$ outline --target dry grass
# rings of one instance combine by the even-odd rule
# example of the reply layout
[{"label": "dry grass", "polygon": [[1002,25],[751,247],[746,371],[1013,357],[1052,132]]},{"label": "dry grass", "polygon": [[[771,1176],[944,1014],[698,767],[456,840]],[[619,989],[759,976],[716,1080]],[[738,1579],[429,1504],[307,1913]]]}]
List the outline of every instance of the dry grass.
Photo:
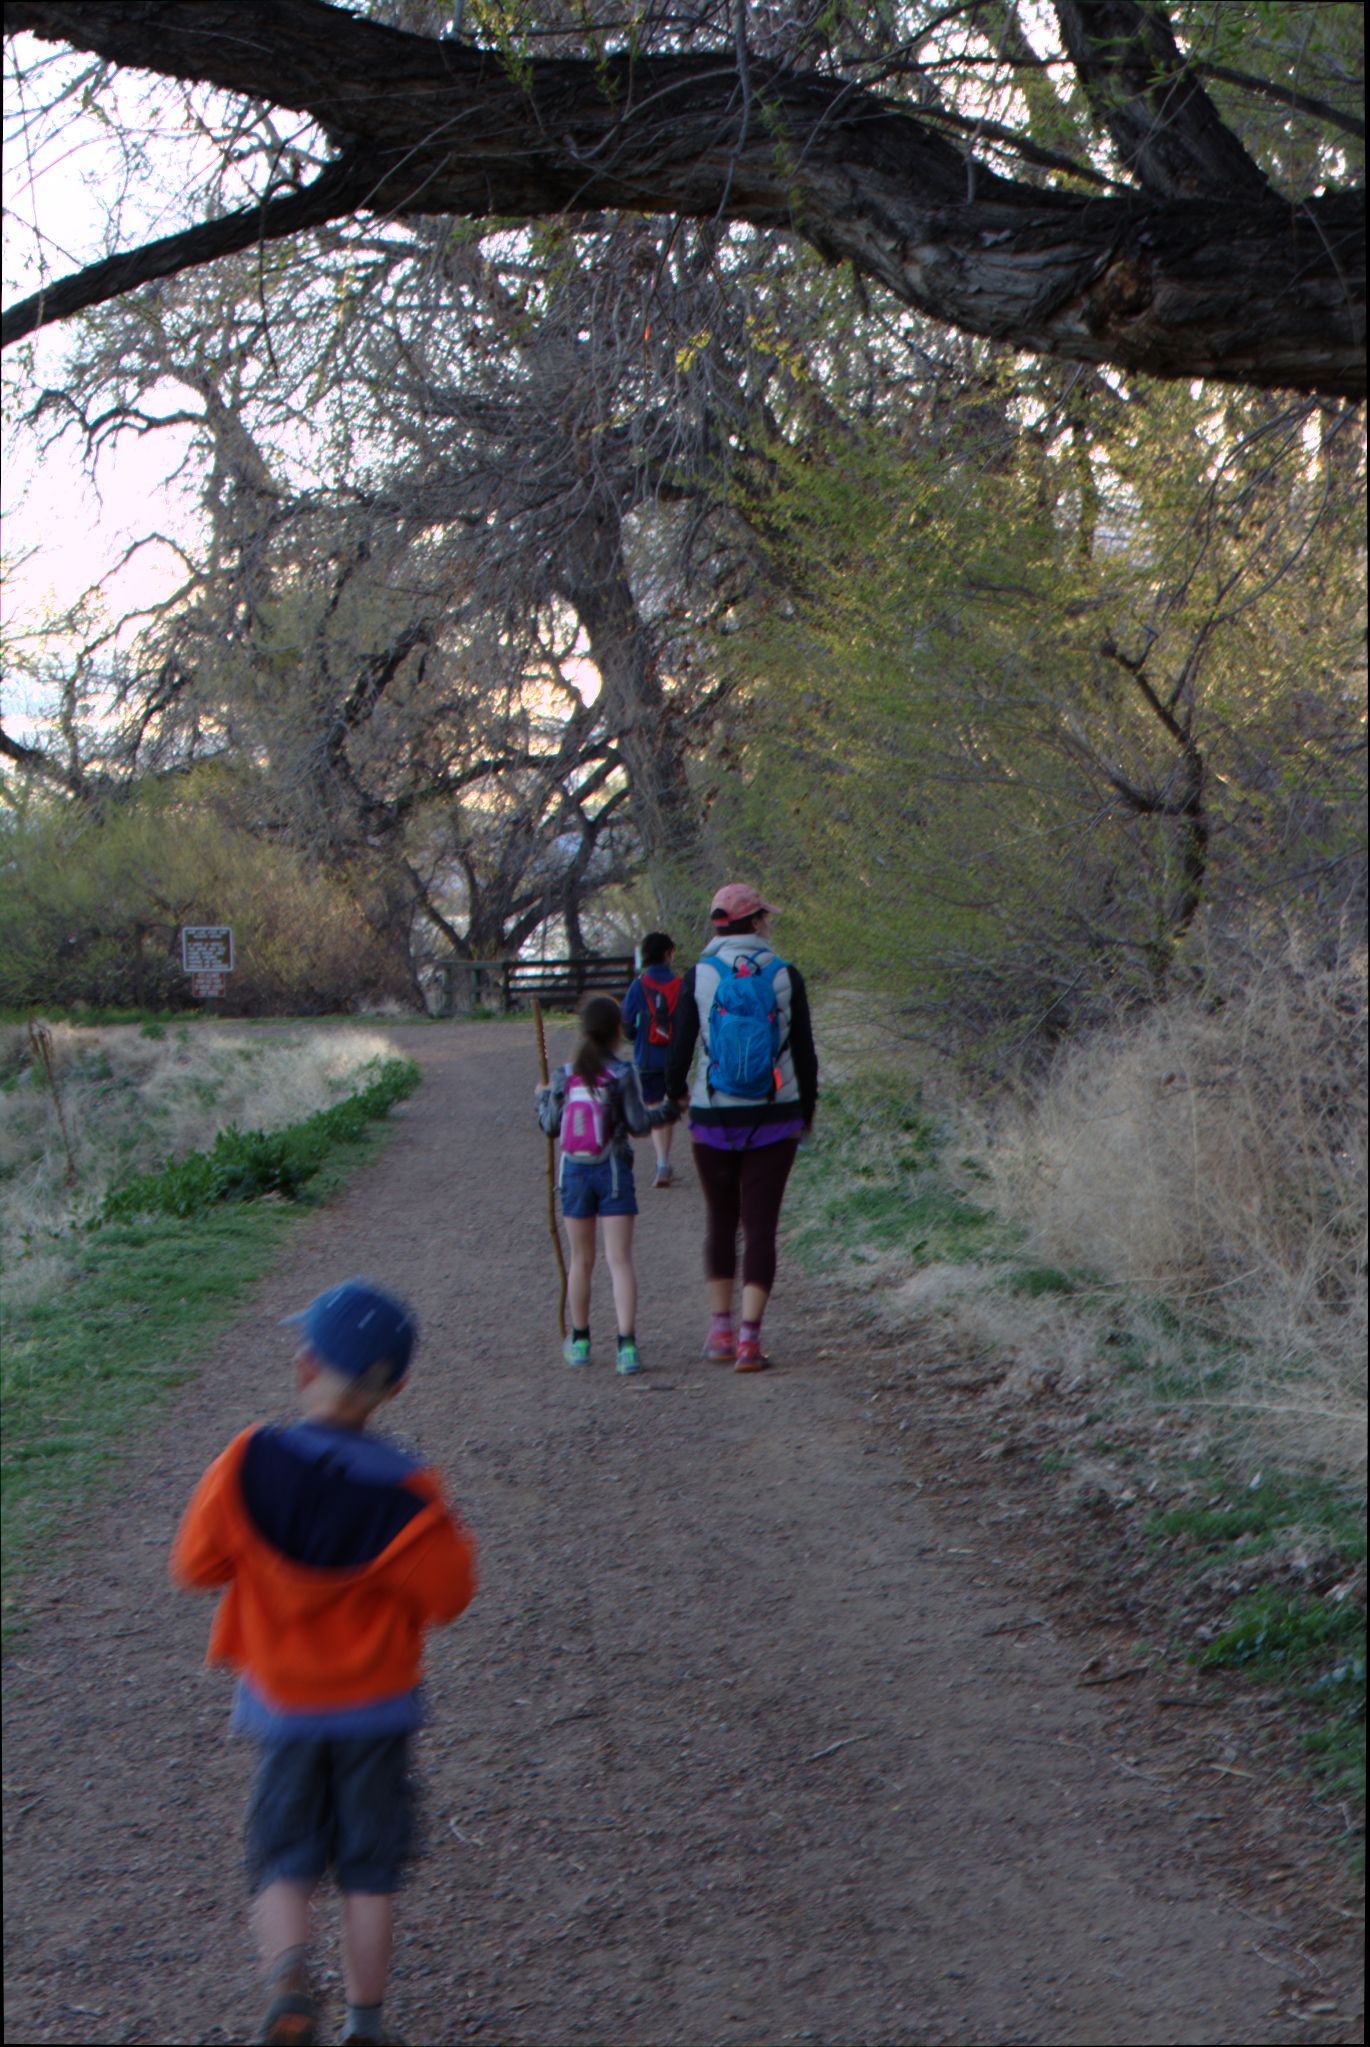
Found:
[{"label": "dry grass", "polygon": [[1291,945],[1221,1001],[1180,1000],[1067,1053],[1038,1099],[997,1133],[989,1158],[1003,1205],[1026,1225],[1035,1254],[1149,1296],[1235,1341],[1243,1362],[1217,1400],[1283,1458],[1349,1473],[1364,1466],[1366,1320],[1365,1259],[1366,972],[1364,956],[1316,966]]},{"label": "dry grass", "polygon": [[71,1179],[57,1109],[41,1068],[29,1057],[27,1032],[16,1027],[0,1035],[0,1233],[9,1302],[17,1306],[50,1294],[65,1276],[72,1230],[95,1213],[113,1181],[208,1146],[221,1128],[278,1129],[330,1105],[356,1089],[361,1068],[394,1052],[389,1040],[379,1031],[298,1028],[278,1034],[195,1028],[148,1036],[132,1025],[97,1029],[56,1023],[51,1028],[52,1063],[76,1170]]},{"label": "dry grass", "polygon": [[[1243,960],[1221,999],[1181,999],[1069,1048],[1034,1099],[1011,1110],[968,1103],[944,1070],[879,1026],[880,1006],[853,992],[821,998],[817,1026],[829,1105],[821,1112],[823,1229],[859,1263],[860,1292],[876,1324],[942,1356],[995,1364],[995,1399],[1080,1394],[1133,1410],[1139,1398],[1181,1432],[1192,1455],[1215,1450],[1274,1468],[1358,1479],[1365,1471],[1365,1263],[1366,969],[1363,955],[1319,964],[1290,943]],[[1003,1223],[996,1234],[965,1239],[951,1210],[927,1223],[929,1177],[908,1178],[906,1103],[920,1100],[943,1130],[934,1174],[950,1202],[992,1203]],[[869,1232],[874,1187],[910,1214],[908,1234]]]}]

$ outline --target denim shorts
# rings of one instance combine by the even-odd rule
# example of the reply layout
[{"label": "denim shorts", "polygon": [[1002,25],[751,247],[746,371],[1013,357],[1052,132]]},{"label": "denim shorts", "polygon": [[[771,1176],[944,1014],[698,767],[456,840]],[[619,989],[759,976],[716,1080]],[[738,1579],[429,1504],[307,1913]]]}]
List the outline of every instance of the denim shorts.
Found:
[{"label": "denim shorts", "polygon": [[635,1216],[638,1212],[632,1163],[613,1154],[599,1164],[580,1165],[563,1158],[561,1163],[560,1186],[563,1215],[569,1219],[590,1219],[596,1217]]},{"label": "denim shorts", "polygon": [[332,1867],[342,1892],[390,1894],[400,1887],[403,1867],[415,1848],[414,1795],[409,1758],[411,1735],[406,1733],[339,1738],[306,1737],[263,1743],[247,1815],[246,1866],[253,1893],[278,1880],[312,1884]]}]

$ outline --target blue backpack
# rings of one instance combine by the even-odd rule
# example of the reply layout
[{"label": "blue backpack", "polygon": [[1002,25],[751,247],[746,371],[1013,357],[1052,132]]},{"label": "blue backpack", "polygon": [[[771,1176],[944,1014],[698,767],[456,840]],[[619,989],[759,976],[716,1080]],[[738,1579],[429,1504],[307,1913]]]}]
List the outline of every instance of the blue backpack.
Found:
[{"label": "blue backpack", "polygon": [[719,961],[719,974],[707,1024],[709,1090],[748,1100],[772,1100],[780,1084],[781,1020],[775,985],[777,975],[786,963],[778,957],[758,966],[758,954],[739,955],[726,971]]}]

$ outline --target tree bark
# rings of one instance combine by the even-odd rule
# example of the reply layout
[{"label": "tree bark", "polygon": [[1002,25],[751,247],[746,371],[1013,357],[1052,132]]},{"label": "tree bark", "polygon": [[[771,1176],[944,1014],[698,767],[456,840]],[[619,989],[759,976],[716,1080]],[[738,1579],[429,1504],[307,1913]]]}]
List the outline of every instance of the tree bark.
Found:
[{"label": "tree bark", "polygon": [[563,543],[564,570],[560,578],[561,594],[573,608],[588,638],[590,657],[602,679],[604,724],[626,765],[631,812],[664,917],[696,915],[701,850],[698,813],[688,781],[682,737],[660,678],[650,630],[640,613],[623,558],[621,527],[617,511],[601,502],[577,521]]},{"label": "tree bark", "polygon": [[1221,176],[1245,152],[1209,131],[1197,86],[1184,101],[1176,141],[1166,131],[1164,99],[1099,56],[1100,38],[1083,22],[1080,60],[1096,96],[1121,104],[1113,122],[1139,170],[1165,189],[1103,197],[1021,184],[974,162],[907,106],[845,82],[748,58],[745,85],[733,50],[598,59],[500,57],[457,41],[423,39],[309,0],[10,0],[5,26],[95,52],[115,62],[209,84],[311,115],[334,141],[340,156],[309,190],[109,260],[47,289],[5,315],[4,341],[233,246],[361,212],[526,219],[612,208],[734,220],[798,232],[834,262],[847,262],[929,317],[1024,349],[1171,378],[1204,378],[1358,398],[1365,394],[1363,207],[1358,193],[1334,193],[1291,202],[1267,193],[1261,175]]}]

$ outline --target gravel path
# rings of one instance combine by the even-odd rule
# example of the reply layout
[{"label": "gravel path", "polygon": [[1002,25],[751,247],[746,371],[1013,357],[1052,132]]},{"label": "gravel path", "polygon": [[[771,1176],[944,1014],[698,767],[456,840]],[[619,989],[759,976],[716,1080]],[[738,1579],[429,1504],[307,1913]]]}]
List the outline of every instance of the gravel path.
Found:
[{"label": "gravel path", "polygon": [[[423,1763],[429,1852],[404,1900],[391,2013],[410,2042],[618,2043],[1267,2042],[1310,2037],[1270,2010],[1276,1986],[1250,1912],[1212,1887],[1190,1849],[1205,1815],[1108,1751],[1102,1695],[1078,1688],[1079,1648],[1058,1641],[977,1524],[968,1531],[921,1503],[887,1437],[870,1427],[860,1375],[817,1356],[822,1301],[784,1270],[767,1337],[782,1368],[750,1379],[699,1361],[701,1212],[688,1164],[669,1194],[644,1189],[639,1254],[645,1377],[614,1378],[607,1274],[597,1273],[595,1367],[571,1373],[557,1357],[542,1145],[531,1114],[531,1032],[496,1028],[402,1033],[427,1076],[380,1161],[294,1237],[294,1252],[130,1464],[81,1565],[58,1576],[9,1670],[7,2040],[216,2042],[248,2038],[257,2012],[237,1869],[247,1755],[224,1737],[228,1682],[201,1665],[210,1607],[168,1590],[166,1545],[197,1474],[236,1428],[284,1409],[288,1346],[277,1320],[335,1278],[365,1270],[416,1300],[425,1332],[414,1381],[392,1413],[443,1468],[482,1545],[483,1591],[465,1619],[434,1641]],[[325,1984],[336,2000],[336,1953],[324,1940]]]}]

